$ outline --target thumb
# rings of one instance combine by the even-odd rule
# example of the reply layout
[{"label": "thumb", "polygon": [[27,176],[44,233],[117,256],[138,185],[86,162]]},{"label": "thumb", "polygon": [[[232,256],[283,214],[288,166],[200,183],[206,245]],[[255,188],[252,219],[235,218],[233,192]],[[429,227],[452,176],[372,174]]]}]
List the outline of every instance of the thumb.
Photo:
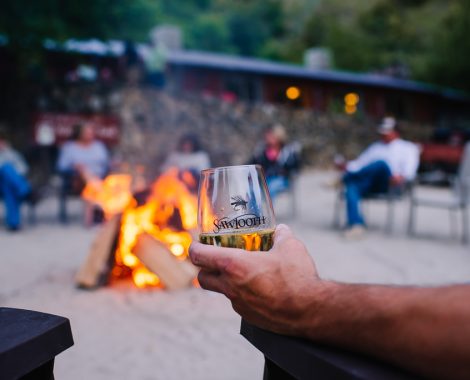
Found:
[{"label": "thumb", "polygon": [[291,230],[287,225],[283,224],[279,224],[276,228],[274,236],[274,246],[279,244],[284,240],[294,237],[294,236]]}]

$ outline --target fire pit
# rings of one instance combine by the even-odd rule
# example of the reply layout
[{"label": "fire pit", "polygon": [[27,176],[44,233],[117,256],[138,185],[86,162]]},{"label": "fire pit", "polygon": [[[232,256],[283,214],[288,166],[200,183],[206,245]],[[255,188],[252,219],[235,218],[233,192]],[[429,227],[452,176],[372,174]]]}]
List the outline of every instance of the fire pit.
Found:
[{"label": "fire pit", "polygon": [[151,287],[164,288],[172,290],[190,286],[195,282],[196,268],[188,261],[188,250],[197,227],[197,197],[190,189],[196,188],[196,181],[192,173],[170,169],[162,175],[149,187],[145,186],[141,177],[128,174],[111,174],[103,180],[90,180],[81,195],[85,200],[99,206],[103,210],[106,220],[95,238],[86,261],[78,272],[76,280],[79,287],[89,289],[98,287],[121,279],[132,278],[134,284],[140,288]]}]

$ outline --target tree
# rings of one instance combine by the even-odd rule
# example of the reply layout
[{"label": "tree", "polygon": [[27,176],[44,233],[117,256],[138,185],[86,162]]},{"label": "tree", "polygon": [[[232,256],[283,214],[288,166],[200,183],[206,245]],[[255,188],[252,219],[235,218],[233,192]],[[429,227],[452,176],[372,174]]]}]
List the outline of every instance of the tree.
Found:
[{"label": "tree", "polygon": [[280,0],[269,0],[262,2],[229,3],[233,5],[228,6],[228,25],[231,42],[235,51],[242,55],[252,56],[261,55],[264,46],[270,40],[282,37],[284,30],[282,6]]},{"label": "tree", "polygon": [[435,45],[430,55],[429,64],[429,69],[426,76],[430,81],[462,89],[470,92],[470,38],[470,3],[466,0],[454,0],[441,28],[439,34],[436,34]]},{"label": "tree", "polygon": [[232,47],[228,30],[226,26],[226,21],[222,15],[218,14],[201,14],[186,30],[186,45],[190,48],[208,51],[217,51],[230,52],[232,51]]},{"label": "tree", "polygon": [[8,43],[7,47],[11,54],[18,58],[18,63],[23,67],[35,62],[40,58],[44,41],[50,39],[57,41],[62,41],[69,38],[136,39],[146,38],[148,31],[157,21],[160,13],[160,8],[157,2],[150,0],[122,0],[115,2],[104,0],[83,0],[79,2],[55,0],[30,1],[24,0],[5,0],[0,15],[0,34],[6,36]]}]

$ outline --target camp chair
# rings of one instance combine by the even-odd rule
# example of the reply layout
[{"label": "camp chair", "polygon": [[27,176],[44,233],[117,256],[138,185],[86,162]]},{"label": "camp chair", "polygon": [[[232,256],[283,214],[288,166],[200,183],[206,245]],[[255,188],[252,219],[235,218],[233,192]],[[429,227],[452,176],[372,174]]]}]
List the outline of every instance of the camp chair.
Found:
[{"label": "camp chair", "polygon": [[414,235],[415,231],[417,208],[421,206],[430,208],[445,209],[449,210],[451,218],[451,229],[453,233],[455,225],[452,218],[459,212],[461,213],[462,223],[462,241],[464,244],[468,243],[469,237],[469,233],[468,208],[470,192],[470,141],[465,147],[461,162],[459,168],[457,176],[453,182],[451,194],[449,198],[445,199],[434,199],[419,197],[413,192],[410,199],[410,209],[408,227],[408,231],[409,235]]},{"label": "camp chair", "polygon": [[[401,185],[390,187],[388,192],[384,193],[372,193],[368,194],[361,199],[363,208],[367,203],[380,201],[382,202],[386,202],[387,206],[385,229],[386,233],[392,233],[394,225],[395,206],[397,202],[407,198],[411,193],[414,185],[414,181],[408,181]],[[341,222],[341,215],[345,209],[345,190],[342,185],[338,190],[334,206],[333,217],[333,228],[338,229],[342,227]]]}]

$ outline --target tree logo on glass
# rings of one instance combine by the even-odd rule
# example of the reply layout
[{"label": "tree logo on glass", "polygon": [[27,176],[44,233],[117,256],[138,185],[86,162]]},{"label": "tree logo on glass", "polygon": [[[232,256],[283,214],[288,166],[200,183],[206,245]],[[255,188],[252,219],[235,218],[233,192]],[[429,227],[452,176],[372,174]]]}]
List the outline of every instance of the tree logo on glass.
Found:
[{"label": "tree logo on glass", "polygon": [[230,203],[233,207],[234,211],[238,211],[242,209],[244,210],[248,209],[247,208],[248,201],[244,200],[241,196],[233,196],[235,197],[231,197],[231,200],[234,201]]}]

